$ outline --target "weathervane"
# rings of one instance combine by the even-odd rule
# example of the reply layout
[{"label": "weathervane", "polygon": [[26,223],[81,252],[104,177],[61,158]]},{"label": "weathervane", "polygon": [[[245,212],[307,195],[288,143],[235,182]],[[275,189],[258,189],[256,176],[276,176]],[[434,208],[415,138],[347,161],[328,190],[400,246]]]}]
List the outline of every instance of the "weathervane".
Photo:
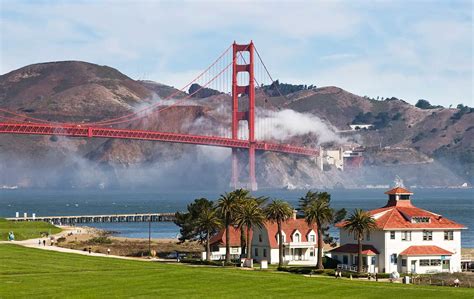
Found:
[{"label": "weathervane", "polygon": [[395,187],[399,187],[404,188],[404,184],[402,179],[397,175],[396,176],[394,182]]}]

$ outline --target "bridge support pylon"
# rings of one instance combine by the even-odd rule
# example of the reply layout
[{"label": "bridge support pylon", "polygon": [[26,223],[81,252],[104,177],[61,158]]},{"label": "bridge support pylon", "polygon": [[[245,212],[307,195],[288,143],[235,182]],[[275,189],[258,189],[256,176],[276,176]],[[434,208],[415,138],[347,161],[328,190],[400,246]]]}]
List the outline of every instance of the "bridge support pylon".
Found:
[{"label": "bridge support pylon", "polygon": [[[233,47],[232,82],[232,139],[238,139],[239,125],[239,121],[247,121],[248,125],[248,139],[249,143],[248,158],[248,173],[249,179],[248,184],[248,188],[253,191],[257,190],[255,162],[255,91],[254,68],[254,45],[251,40],[250,44],[241,45],[234,42]],[[239,183],[239,167],[237,149],[232,149],[232,172],[231,185],[235,188],[237,188]],[[239,97],[245,94],[248,98],[248,106],[247,111],[239,111]],[[248,85],[239,85],[238,73],[248,72]],[[249,52],[249,61],[245,64],[239,64],[238,55],[243,55],[239,52]]]}]

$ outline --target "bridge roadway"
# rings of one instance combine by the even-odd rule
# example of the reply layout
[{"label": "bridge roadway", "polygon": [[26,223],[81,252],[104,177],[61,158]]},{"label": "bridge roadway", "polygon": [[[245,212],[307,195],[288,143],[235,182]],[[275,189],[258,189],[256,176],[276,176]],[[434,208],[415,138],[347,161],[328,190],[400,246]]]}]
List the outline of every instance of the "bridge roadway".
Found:
[{"label": "bridge roadway", "polygon": [[175,220],[175,213],[137,213],[133,214],[125,214],[103,215],[90,215],[68,216],[58,216],[24,217],[7,218],[7,220],[16,221],[42,221],[52,223],[56,225],[70,225],[84,223],[91,223],[114,222],[170,222]]},{"label": "bridge roadway", "polygon": [[[250,149],[250,143],[248,140],[244,140],[220,137],[173,133],[154,131],[122,129],[76,125],[29,123],[8,123],[0,122],[0,134],[15,134],[38,135],[50,135],[91,138],[109,138],[126,139],[145,140],[203,145],[222,147]],[[255,146],[256,150],[270,151],[309,156],[318,156],[320,150],[286,144],[278,144],[256,141]]]}]

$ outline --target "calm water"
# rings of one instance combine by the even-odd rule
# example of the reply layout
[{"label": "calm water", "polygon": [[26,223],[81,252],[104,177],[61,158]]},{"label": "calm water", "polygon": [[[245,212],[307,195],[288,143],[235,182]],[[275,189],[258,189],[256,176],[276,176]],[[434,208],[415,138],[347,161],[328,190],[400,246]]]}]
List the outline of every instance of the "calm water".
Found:
[{"label": "calm water", "polygon": [[[182,191],[170,192],[123,190],[118,191],[104,190],[93,190],[89,191],[77,190],[60,191],[56,190],[0,190],[0,217],[14,217],[17,210],[22,216],[23,212],[34,213],[39,216],[111,214],[123,213],[168,212],[182,211],[186,209],[186,205],[196,198],[202,197],[217,199],[220,193],[216,191]],[[462,247],[474,247],[474,189],[415,189],[412,202],[417,206],[442,215],[471,228],[462,232]],[[335,208],[345,208],[352,211],[354,208],[373,209],[383,206],[386,202],[386,196],[381,189],[364,189],[362,190],[330,190],[332,197],[332,203]],[[148,223],[100,223],[87,225],[113,231],[117,235],[127,237],[148,238]],[[172,223],[152,223],[152,238],[175,238],[180,230]],[[296,206],[298,198],[304,195],[304,191],[267,190],[256,192],[255,195],[264,195],[284,199]]]}]

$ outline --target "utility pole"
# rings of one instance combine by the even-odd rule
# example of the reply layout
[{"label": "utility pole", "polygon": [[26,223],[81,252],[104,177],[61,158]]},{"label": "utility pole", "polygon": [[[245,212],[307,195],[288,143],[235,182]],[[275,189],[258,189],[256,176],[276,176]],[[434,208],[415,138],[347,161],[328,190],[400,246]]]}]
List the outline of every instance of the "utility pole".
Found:
[{"label": "utility pole", "polygon": [[148,220],[149,228],[148,226],[149,234],[148,243],[149,255],[151,258],[151,220],[152,216],[150,214],[149,216],[149,222]]}]

